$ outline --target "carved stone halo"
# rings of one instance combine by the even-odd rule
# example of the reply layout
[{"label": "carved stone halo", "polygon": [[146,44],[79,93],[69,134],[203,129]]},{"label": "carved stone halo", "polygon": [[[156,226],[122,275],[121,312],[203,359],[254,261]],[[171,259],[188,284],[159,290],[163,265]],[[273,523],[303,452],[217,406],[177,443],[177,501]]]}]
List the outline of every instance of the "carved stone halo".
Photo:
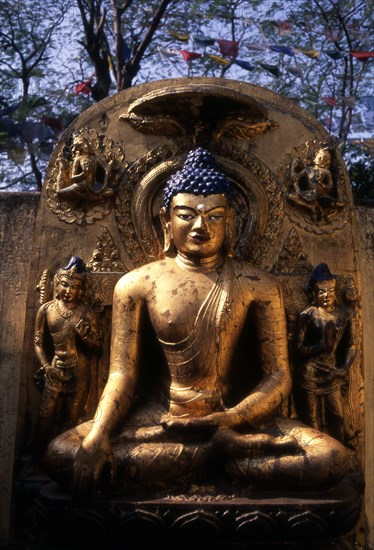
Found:
[{"label": "carved stone halo", "polygon": [[[133,163],[128,171],[126,180],[120,187],[115,208],[117,223],[122,240],[135,267],[163,257],[163,236],[158,214],[163,203],[162,194],[164,186],[169,177],[182,167],[187,152],[192,148],[189,141],[177,144],[166,144],[153,150]],[[279,187],[273,175],[257,157],[243,150],[230,147],[219,146],[212,152],[220,170],[225,173],[232,182],[234,190],[233,205],[236,212],[234,232],[234,256],[248,260],[255,258],[255,262],[265,268],[269,266],[268,253],[281,227],[283,219],[283,201]]]}]

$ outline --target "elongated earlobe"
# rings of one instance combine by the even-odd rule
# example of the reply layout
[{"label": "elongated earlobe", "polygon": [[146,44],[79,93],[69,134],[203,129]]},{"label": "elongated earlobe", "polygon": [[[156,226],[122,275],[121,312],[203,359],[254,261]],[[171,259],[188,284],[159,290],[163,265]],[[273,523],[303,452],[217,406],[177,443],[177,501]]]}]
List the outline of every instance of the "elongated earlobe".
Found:
[{"label": "elongated earlobe", "polygon": [[166,255],[170,255],[170,254],[173,249],[173,242],[171,228],[171,223],[167,212],[165,208],[166,207],[162,207],[159,214],[163,231],[164,239],[164,243],[163,250]]}]

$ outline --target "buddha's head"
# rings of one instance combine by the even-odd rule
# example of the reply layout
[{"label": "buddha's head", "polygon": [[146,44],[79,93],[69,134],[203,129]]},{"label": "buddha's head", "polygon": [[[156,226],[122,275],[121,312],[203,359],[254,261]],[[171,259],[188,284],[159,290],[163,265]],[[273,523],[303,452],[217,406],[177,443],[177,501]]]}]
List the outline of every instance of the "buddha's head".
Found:
[{"label": "buddha's head", "polygon": [[64,302],[73,303],[80,301],[84,290],[86,268],[85,264],[81,258],[77,256],[73,256],[65,267],[59,269],[56,274],[56,297]]},{"label": "buddha's head", "polygon": [[167,181],[164,193],[164,205],[160,213],[165,239],[165,252],[169,252],[174,244],[178,252],[188,257],[205,258],[212,257],[223,251],[228,252],[227,242],[230,236],[233,213],[230,207],[231,193],[231,184],[226,175],[219,171],[211,153],[204,149],[199,148],[189,152],[182,168]]},{"label": "buddha's head", "polygon": [[317,265],[312,274],[309,285],[313,293],[314,301],[315,305],[324,309],[330,309],[334,307],[336,303],[336,277],[331,273],[327,263],[322,263]]}]

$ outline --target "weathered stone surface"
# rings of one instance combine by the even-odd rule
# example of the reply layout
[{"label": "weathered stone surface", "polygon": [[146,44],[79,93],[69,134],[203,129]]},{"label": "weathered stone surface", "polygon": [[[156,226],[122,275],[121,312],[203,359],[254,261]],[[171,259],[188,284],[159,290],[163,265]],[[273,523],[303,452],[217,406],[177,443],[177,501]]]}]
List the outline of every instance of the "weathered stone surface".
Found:
[{"label": "weathered stone surface", "polygon": [[34,225],[39,197],[39,193],[1,193],[0,198],[0,264],[1,268],[0,287],[1,332],[0,347],[1,368],[0,373],[0,508],[0,545],[6,541],[9,526],[16,427],[21,366],[22,345],[25,322],[26,310],[25,306],[26,302],[31,257],[36,248],[33,234],[34,230]]}]

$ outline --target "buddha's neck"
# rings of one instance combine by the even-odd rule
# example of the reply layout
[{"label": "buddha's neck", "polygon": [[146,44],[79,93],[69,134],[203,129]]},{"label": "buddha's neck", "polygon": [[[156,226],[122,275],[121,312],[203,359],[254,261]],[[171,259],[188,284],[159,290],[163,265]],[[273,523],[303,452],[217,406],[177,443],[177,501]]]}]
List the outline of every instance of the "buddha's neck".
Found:
[{"label": "buddha's neck", "polygon": [[178,251],[177,255],[175,259],[177,264],[183,269],[191,271],[208,272],[213,271],[223,264],[223,257],[219,254],[206,258],[202,258],[190,257],[186,256]]}]

